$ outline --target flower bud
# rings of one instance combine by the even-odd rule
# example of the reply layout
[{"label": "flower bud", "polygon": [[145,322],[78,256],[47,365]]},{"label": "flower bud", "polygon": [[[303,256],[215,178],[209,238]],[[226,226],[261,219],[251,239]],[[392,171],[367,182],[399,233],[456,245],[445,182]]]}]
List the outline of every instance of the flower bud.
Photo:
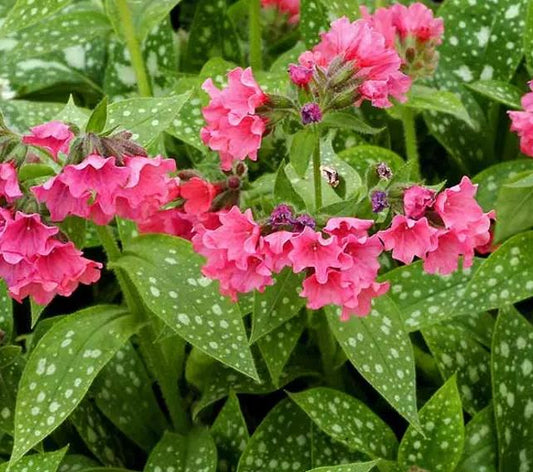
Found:
[{"label": "flower bud", "polygon": [[319,123],[322,119],[322,111],[317,103],[312,102],[304,105],[301,110],[301,114],[302,124],[307,125],[313,123]]},{"label": "flower bud", "polygon": [[306,87],[313,78],[313,69],[309,67],[304,66],[295,64],[290,64],[288,70],[289,75],[292,82],[296,85],[300,87]]},{"label": "flower bud", "polygon": [[274,227],[278,227],[287,225],[292,224],[293,220],[293,216],[292,209],[288,205],[284,204],[280,204],[273,210],[268,220],[270,225]]},{"label": "flower bud", "polygon": [[386,163],[382,162],[376,166],[376,173],[379,178],[383,180],[391,180],[394,174],[393,173],[391,169]]},{"label": "flower bud", "polygon": [[371,197],[372,211],[375,213],[379,213],[389,207],[389,203],[386,192],[379,190],[372,192]]}]

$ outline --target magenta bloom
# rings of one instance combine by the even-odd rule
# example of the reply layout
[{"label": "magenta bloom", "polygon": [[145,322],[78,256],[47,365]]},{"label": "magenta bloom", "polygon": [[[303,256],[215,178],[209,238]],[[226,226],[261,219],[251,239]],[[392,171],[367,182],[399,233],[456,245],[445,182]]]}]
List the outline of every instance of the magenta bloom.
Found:
[{"label": "magenta bloom", "polygon": [[440,230],[437,235],[437,245],[435,250],[428,252],[424,260],[424,270],[430,274],[438,273],[442,275],[450,274],[458,269],[459,258],[463,255],[468,256],[464,258],[463,267],[468,267],[472,264],[474,252],[473,247],[468,245],[466,241],[462,238],[461,234],[453,230]]},{"label": "magenta bloom", "polygon": [[415,185],[407,189],[404,193],[403,198],[405,215],[409,218],[414,219],[418,219],[424,216],[426,209],[432,206],[435,200],[435,193],[433,190],[423,187]]},{"label": "magenta bloom", "polygon": [[298,23],[299,19],[300,9],[300,0],[261,0],[262,7],[273,7],[278,9],[282,13],[288,15],[289,19],[289,23],[294,24]]},{"label": "magenta bloom", "polygon": [[67,154],[69,150],[70,141],[74,138],[74,135],[68,126],[64,123],[60,121],[53,121],[30,128],[31,134],[23,136],[23,143],[46,149],[56,161],[59,152]]},{"label": "magenta bloom", "polygon": [[191,240],[193,236],[193,223],[190,218],[190,216],[184,213],[182,209],[176,208],[172,208],[170,209],[162,210],[150,215],[143,220],[137,222],[139,231],[141,234],[150,233],[156,233],[173,235],[186,239]]},{"label": "magenta bloom", "polygon": [[[521,103],[524,110],[522,111],[507,111],[512,122],[511,127],[511,131],[516,132],[520,138],[520,150],[526,155],[533,157],[533,93],[529,92],[522,97]],[[533,88],[533,81],[530,81],[528,85],[533,92]]]},{"label": "magenta bloom", "polygon": [[324,232],[342,239],[350,235],[358,237],[366,237],[369,230],[375,222],[372,220],[365,220],[352,217],[335,217],[329,219],[324,229]]},{"label": "magenta bloom", "polygon": [[392,221],[391,227],[378,233],[379,237],[383,242],[385,250],[392,250],[392,257],[406,264],[410,264],[415,257],[424,258],[428,252],[434,250],[437,246],[437,229],[429,225],[428,219],[424,217],[418,220],[410,219],[402,215],[396,215]]},{"label": "magenta bloom", "polygon": [[302,65],[290,64],[288,70],[291,81],[296,85],[300,87],[305,87],[309,84],[313,77],[313,69],[310,67],[306,67]]},{"label": "magenta bloom", "polygon": [[180,196],[185,199],[184,209],[186,213],[195,214],[199,214],[207,212],[211,206],[214,198],[217,193],[216,187],[209,182],[197,177],[194,177],[181,185],[180,190]]},{"label": "magenta bloom", "polygon": [[357,96],[354,104],[358,106],[365,100],[370,100],[375,107],[391,107],[390,96],[400,101],[406,101],[405,93],[410,89],[411,79],[400,71],[402,60],[392,46],[388,45],[383,35],[372,27],[368,21],[360,20],[350,22],[345,16],[333,22],[329,31],[321,34],[321,42],[310,52],[306,52],[301,55],[299,61],[302,66],[307,67],[319,66],[326,67],[336,58],[340,56],[346,61],[353,62],[354,72],[354,78],[357,82]]},{"label": "magenta bloom", "polygon": [[292,265],[289,255],[293,248],[292,241],[298,234],[287,231],[278,231],[261,238],[261,249],[266,265],[273,273],[280,273],[284,268]]},{"label": "magenta bloom", "polygon": [[15,167],[13,163],[9,162],[0,164],[0,196],[5,198],[8,203],[11,203],[22,196],[22,193],[19,186],[18,181],[17,175]]},{"label": "magenta bloom", "polygon": [[243,160],[247,157],[253,160],[257,160],[257,152],[260,147],[263,135],[266,129],[266,120],[256,114],[256,109],[267,102],[268,98],[262,91],[252,75],[251,69],[236,68],[228,73],[228,86],[221,91],[216,87],[211,79],[206,80],[202,87],[211,97],[210,103],[202,111],[207,124],[201,131],[201,137],[204,143],[214,151],[218,151],[221,159],[221,169],[230,171],[234,160]]}]

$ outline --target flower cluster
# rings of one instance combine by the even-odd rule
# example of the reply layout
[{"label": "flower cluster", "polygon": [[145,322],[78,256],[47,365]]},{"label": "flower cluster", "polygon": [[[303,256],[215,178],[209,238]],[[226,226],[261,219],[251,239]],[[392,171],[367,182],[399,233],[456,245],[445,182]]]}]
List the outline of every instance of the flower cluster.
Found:
[{"label": "flower cluster", "polygon": [[283,14],[287,14],[289,18],[288,21],[290,24],[294,24],[298,23],[299,19],[300,11],[300,0],[261,0],[261,3],[264,8],[276,8]]},{"label": "flower cluster", "polygon": [[417,257],[423,259],[425,271],[429,273],[449,274],[458,269],[459,258],[463,257],[463,267],[471,267],[476,248],[483,248],[490,242],[491,236],[490,232],[491,220],[495,218],[494,212],[485,213],[474,198],[478,187],[473,184],[468,177],[464,177],[459,184],[443,191],[437,195],[433,190],[415,185],[406,191],[403,198],[404,214],[395,215],[390,228],[378,233],[386,250],[392,250],[392,257],[408,265]]},{"label": "flower cluster", "polygon": [[263,92],[252,75],[251,67],[246,69],[236,68],[228,73],[228,86],[221,90],[216,87],[210,78],[205,81],[202,87],[210,96],[210,102],[202,111],[207,124],[201,131],[201,137],[204,143],[213,150],[219,152],[221,160],[221,168],[226,171],[231,170],[235,160],[243,160],[247,157],[253,160],[257,160],[257,153],[266,129],[266,119],[257,114],[257,108],[268,102],[268,97]]},{"label": "flower cluster", "polygon": [[307,215],[293,216],[292,210],[285,205],[279,205],[264,225],[257,224],[248,208],[244,213],[235,207],[225,214],[219,214],[219,224],[210,228],[204,225],[197,229],[193,241],[194,249],[208,259],[203,269],[204,276],[220,281],[221,292],[236,301],[238,293],[246,293],[255,289],[262,291],[274,283],[273,276],[289,266],[295,273],[306,272],[301,296],[307,298],[307,307],[318,309],[330,304],[342,306],[343,320],[353,315],[364,316],[370,312],[371,299],[388,291],[388,284],[375,282],[379,268],[378,257],[383,249],[380,239],[367,233],[374,221],[354,218],[331,218],[321,232],[316,230],[314,220]]},{"label": "flower cluster", "polygon": [[533,81],[527,83],[532,91],[524,95],[521,100],[523,111],[509,111],[508,113],[512,121],[511,130],[517,133],[520,138],[520,147],[522,152],[528,156],[533,157]]},{"label": "flower cluster", "polygon": [[377,9],[373,15],[369,14],[367,8],[362,5],[361,9],[362,17],[372,25],[374,29],[380,32],[385,38],[387,46],[395,48],[402,59],[402,71],[414,78],[427,76],[433,74],[438,62],[438,54],[435,47],[441,43],[444,31],[443,20],[439,18],[434,18],[432,11],[421,3],[417,2],[407,6],[397,3],[390,7]]}]

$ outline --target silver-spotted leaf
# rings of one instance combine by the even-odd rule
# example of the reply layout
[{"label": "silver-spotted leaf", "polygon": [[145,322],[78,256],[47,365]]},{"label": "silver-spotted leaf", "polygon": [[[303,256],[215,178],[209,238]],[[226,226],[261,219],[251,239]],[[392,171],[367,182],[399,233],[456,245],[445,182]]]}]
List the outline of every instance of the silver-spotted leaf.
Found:
[{"label": "silver-spotted leaf", "polygon": [[13,464],[5,463],[0,466],[0,472],[25,472],[55,472],[57,471],[64,456],[68,448],[64,448],[54,452],[28,455],[17,462]]}]

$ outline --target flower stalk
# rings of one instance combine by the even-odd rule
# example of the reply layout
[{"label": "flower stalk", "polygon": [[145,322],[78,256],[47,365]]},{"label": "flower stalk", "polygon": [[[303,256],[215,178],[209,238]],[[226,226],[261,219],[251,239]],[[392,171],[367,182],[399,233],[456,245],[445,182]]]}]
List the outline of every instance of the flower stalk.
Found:
[{"label": "flower stalk", "polygon": [[313,173],[314,183],[315,203],[315,207],[318,211],[322,206],[322,185],[321,164],[320,141],[320,133],[318,127],[315,128],[316,138],[316,142],[315,147],[313,153]]},{"label": "flower stalk", "polygon": [[262,52],[262,37],[261,14],[261,4],[260,0],[250,0],[249,5],[249,45],[250,49],[249,58],[249,62],[253,70],[256,71],[263,69]]},{"label": "flower stalk", "polygon": [[412,176],[415,180],[419,180],[421,177],[420,163],[419,159],[415,121],[415,117],[412,109],[402,105],[401,110],[402,122],[403,126],[407,161],[412,165]]}]

